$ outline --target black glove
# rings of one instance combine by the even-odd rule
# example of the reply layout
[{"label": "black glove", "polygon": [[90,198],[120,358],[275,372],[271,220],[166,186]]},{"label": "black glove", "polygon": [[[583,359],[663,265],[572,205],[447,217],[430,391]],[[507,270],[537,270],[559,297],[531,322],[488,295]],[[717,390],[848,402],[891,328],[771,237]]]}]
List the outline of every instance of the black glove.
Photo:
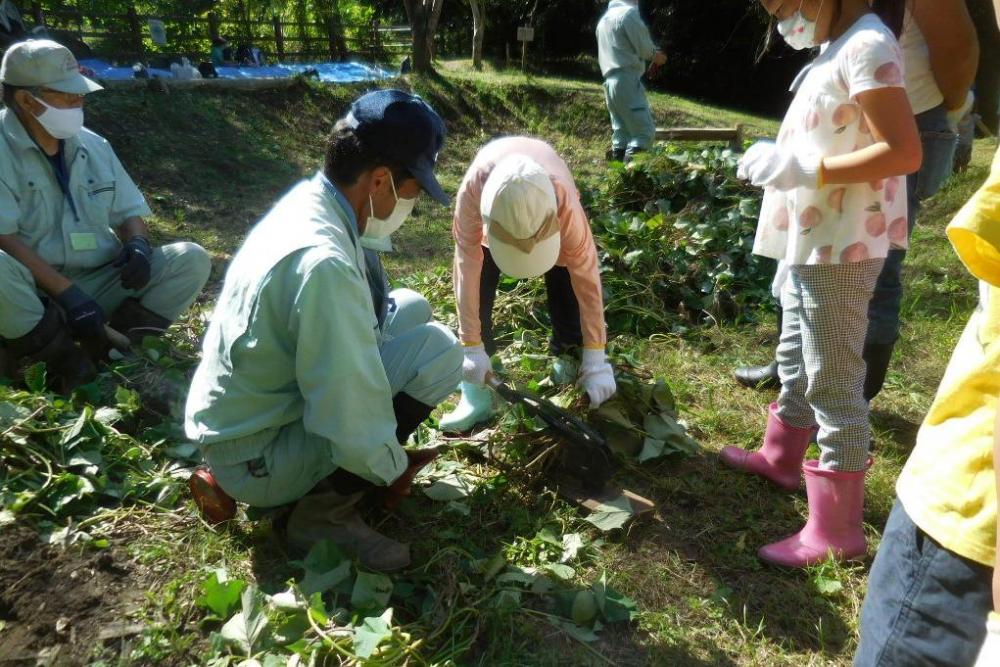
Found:
[{"label": "black glove", "polygon": [[121,283],[124,288],[130,290],[140,290],[148,284],[151,276],[151,260],[152,248],[147,238],[138,235],[130,238],[124,245],[113,265],[121,269]]},{"label": "black glove", "polygon": [[82,339],[104,339],[105,335],[104,327],[106,320],[104,312],[95,300],[73,283],[69,288],[54,297],[57,302],[65,312],[67,317],[67,323],[74,337]]}]

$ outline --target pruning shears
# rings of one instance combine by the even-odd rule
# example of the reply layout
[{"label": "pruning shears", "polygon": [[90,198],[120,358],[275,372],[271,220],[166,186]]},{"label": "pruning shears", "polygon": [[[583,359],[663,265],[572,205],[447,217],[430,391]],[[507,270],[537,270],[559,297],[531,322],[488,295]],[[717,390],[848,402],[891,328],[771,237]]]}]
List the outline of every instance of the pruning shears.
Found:
[{"label": "pruning shears", "polygon": [[492,373],[487,373],[485,380],[488,385],[508,403],[521,405],[528,414],[542,420],[562,438],[569,447],[564,451],[561,460],[563,469],[579,479],[585,490],[590,493],[599,493],[617,470],[619,466],[618,462],[602,434],[575,415],[534,394],[512,388]]}]

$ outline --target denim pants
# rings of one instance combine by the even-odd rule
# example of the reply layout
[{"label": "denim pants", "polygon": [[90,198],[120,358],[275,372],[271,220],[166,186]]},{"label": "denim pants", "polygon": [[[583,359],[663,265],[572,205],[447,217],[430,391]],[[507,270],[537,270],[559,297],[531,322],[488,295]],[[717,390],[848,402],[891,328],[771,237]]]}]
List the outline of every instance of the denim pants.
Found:
[{"label": "denim pants", "polygon": [[[922,201],[936,194],[952,172],[958,136],[948,126],[946,108],[942,105],[915,116],[923,147],[923,160],[920,170],[907,177],[908,211],[909,234],[912,234]],[[869,323],[866,343],[880,345],[891,345],[898,339],[900,328],[900,311],[903,293],[902,268],[906,254],[906,250],[890,249],[869,307]]]},{"label": "denim pants", "polygon": [[974,664],[986,634],[986,619],[992,608],[992,568],[966,559],[944,548],[915,525],[897,498],[891,512],[869,577],[867,593],[861,612],[859,645],[854,660],[854,667],[966,667]]}]

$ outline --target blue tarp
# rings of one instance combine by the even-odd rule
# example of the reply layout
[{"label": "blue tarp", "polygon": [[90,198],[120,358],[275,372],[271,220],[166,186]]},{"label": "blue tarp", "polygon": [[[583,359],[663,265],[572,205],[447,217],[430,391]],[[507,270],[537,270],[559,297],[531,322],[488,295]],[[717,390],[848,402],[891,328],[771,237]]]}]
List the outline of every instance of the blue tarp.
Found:
[{"label": "blue tarp", "polygon": [[[395,72],[373,65],[357,62],[346,63],[280,64],[257,67],[216,67],[220,79],[276,79],[293,77],[308,70],[316,70],[319,75],[319,80],[325,82],[346,83],[384,79],[396,76]],[[80,65],[92,69],[96,78],[111,81],[129,80],[135,77],[131,67],[118,67],[97,59],[85,59],[79,61]],[[171,71],[151,68],[148,71],[151,77],[169,79],[173,78]]]}]

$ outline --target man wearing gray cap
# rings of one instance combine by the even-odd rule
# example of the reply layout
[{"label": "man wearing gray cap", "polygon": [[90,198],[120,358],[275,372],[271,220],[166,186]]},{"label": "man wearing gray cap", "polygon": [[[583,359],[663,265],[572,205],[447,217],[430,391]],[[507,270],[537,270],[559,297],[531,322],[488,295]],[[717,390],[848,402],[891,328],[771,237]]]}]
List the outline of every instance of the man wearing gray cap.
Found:
[{"label": "man wearing gray cap", "polygon": [[185,429],[188,437],[197,442],[209,467],[195,472],[189,483],[196,502],[211,522],[227,520],[235,511],[234,499],[261,508],[296,503],[287,523],[289,543],[300,550],[326,538],[346,548],[371,569],[394,570],[409,564],[409,547],[378,533],[363,522],[356,508],[364,493],[378,489],[390,508],[408,493],[414,474],[435,455],[433,450],[403,450],[411,434],[459,384],[464,356],[453,332],[433,320],[429,302],[411,289],[389,290],[376,253],[408,217],[421,190],[443,205],[449,201],[433,172],[446,132],[440,117],[422,99],[398,90],[380,90],[359,97],[332,129],[323,169],[288,192],[250,233],[228,269],[187,400]]},{"label": "man wearing gray cap", "polygon": [[153,249],[143,218],[152,212],[106,140],[84,128],[84,96],[103,88],[80,74],[76,60],[66,47],[48,40],[31,40],[13,45],[5,54],[0,69],[4,108],[0,113],[0,285],[0,338],[8,361],[0,374],[17,378],[27,365],[45,361],[49,378],[57,390],[67,391],[95,376],[95,365],[108,351],[106,323],[135,339],[164,331],[191,304],[210,275],[210,258],[200,246],[181,242]]}]

